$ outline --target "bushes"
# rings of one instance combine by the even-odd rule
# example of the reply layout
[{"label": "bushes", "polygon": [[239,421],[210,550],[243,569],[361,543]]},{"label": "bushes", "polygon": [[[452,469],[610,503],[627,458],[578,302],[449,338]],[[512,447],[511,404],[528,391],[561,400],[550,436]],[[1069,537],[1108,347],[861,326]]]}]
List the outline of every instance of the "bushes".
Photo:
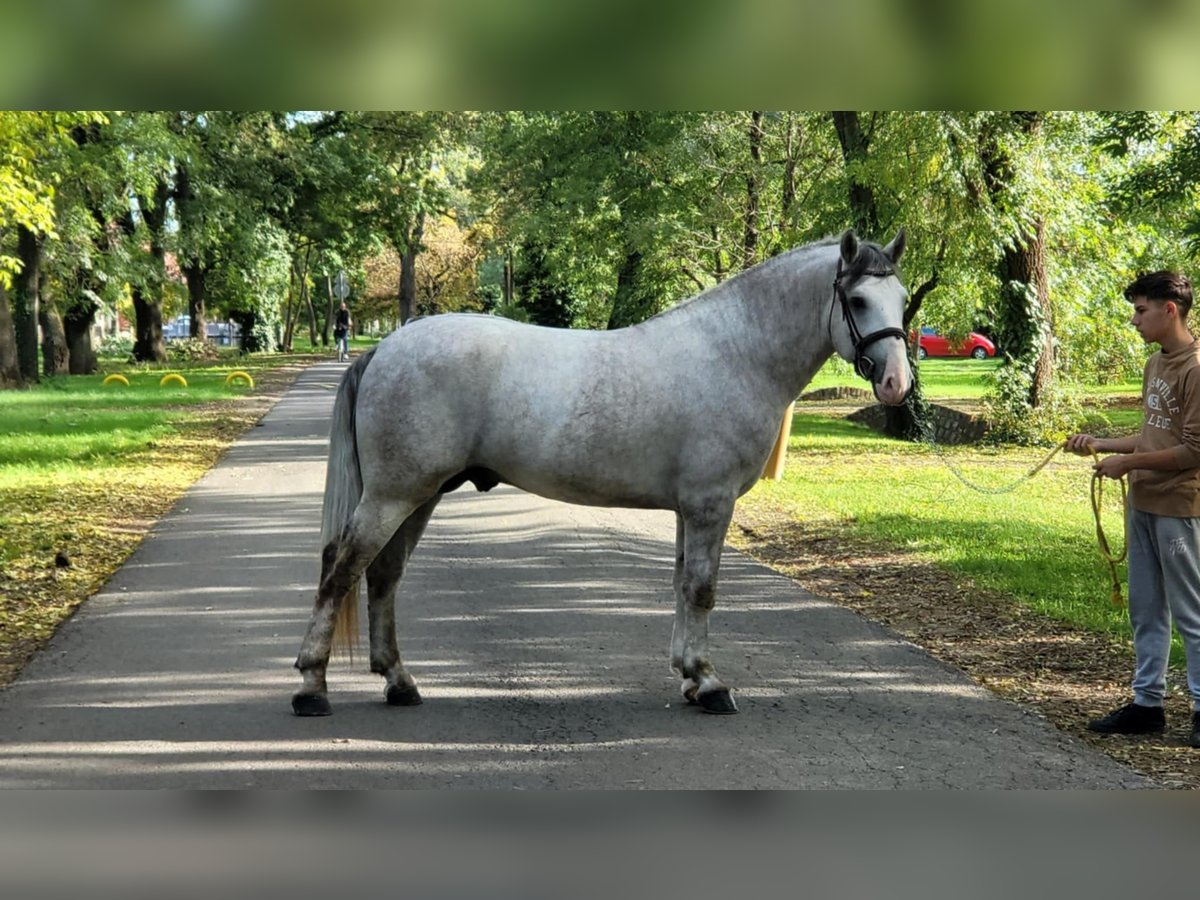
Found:
[{"label": "bushes", "polygon": [[97,356],[101,358],[128,360],[132,357],[134,342],[132,335],[124,334],[113,334],[104,339],[97,348]]},{"label": "bushes", "polygon": [[202,338],[189,338],[174,341],[167,343],[167,356],[169,360],[180,361],[212,361],[218,359],[220,354],[216,345]]}]

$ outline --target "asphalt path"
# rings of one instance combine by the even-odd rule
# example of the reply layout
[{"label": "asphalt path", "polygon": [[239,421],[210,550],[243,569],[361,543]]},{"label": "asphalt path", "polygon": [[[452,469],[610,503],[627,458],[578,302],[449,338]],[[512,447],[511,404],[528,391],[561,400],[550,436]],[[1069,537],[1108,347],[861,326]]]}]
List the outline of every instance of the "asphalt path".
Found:
[{"label": "asphalt path", "polygon": [[295,718],[288,702],[300,679],[292,665],[308,618],[318,569],[318,530],[328,419],[342,365],[327,362],[307,369],[261,422],[196,483],[99,593],[88,600],[0,699],[0,787],[107,788],[1063,788],[1148,787],[1150,782],[1013,704],[999,699],[881,626],[800,589],[795,583],[731,549],[726,551],[710,634],[714,661],[740,704],[740,716],[709,716],[682,702],[666,661],[672,618],[673,514],[567,506],[502,486],[486,495],[467,487],[444,498],[410,566],[399,607],[401,651],[426,700],[419,708],[389,708],[382,701],[382,680],[366,671],[366,657],[330,666],[331,718]]}]

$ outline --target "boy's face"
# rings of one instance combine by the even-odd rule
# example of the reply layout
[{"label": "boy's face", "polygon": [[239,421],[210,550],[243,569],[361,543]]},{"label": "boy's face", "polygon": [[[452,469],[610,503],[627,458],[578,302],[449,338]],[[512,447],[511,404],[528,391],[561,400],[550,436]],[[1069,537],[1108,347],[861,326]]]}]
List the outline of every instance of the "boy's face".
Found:
[{"label": "boy's face", "polygon": [[1172,313],[1177,314],[1177,306],[1173,301],[1151,300],[1140,296],[1133,299],[1134,312],[1131,323],[1147,343],[1159,343],[1169,334],[1173,319]]}]

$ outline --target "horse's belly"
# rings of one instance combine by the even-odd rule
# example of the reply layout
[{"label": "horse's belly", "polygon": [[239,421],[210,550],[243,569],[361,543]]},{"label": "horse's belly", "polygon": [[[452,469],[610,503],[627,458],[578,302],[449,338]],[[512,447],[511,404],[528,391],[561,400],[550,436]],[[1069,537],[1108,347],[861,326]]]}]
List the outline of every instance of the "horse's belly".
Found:
[{"label": "horse's belly", "polygon": [[641,478],[625,476],[620,478],[579,471],[553,471],[544,469],[537,471],[518,471],[512,474],[504,472],[504,480],[526,491],[551,499],[583,505],[609,507],[663,509],[675,508],[675,499],[669,485],[651,476]]}]

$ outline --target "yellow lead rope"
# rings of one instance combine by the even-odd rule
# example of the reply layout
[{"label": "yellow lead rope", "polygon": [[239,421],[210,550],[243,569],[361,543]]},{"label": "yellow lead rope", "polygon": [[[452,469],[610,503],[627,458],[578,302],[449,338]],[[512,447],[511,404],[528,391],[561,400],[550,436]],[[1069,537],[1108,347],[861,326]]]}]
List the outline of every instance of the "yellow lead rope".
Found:
[{"label": "yellow lead rope", "polygon": [[[1113,554],[1103,529],[1101,514],[1104,478],[1097,472],[1093,472],[1091,487],[1091,501],[1095,521],[1098,546],[1109,567],[1112,584],[1111,602],[1117,606],[1125,606],[1117,566],[1126,559],[1128,548],[1126,526],[1128,514],[1128,491],[1126,477],[1117,478],[1121,490],[1123,534],[1126,543],[1118,555]],[[1098,463],[1100,458],[1096,450],[1091,450],[1094,460]]]},{"label": "yellow lead rope", "polygon": [[[1121,491],[1123,516],[1122,527],[1125,545],[1119,554],[1113,554],[1102,524],[1103,477],[1098,472],[1093,472],[1091,484],[1091,501],[1099,549],[1109,567],[1112,585],[1111,602],[1118,606],[1125,606],[1117,566],[1127,558],[1127,539],[1126,526],[1128,510],[1128,494],[1127,481],[1124,476],[1118,479]],[[963,485],[978,492],[996,495],[1011,492],[1038,473],[1061,451],[1067,447],[1066,441],[1054,447],[1046,457],[1032,469],[1009,484],[999,489],[987,488],[976,484],[940,451],[931,438],[928,444]],[[1096,450],[1091,450],[1093,458],[1098,464],[1100,458]]]}]

